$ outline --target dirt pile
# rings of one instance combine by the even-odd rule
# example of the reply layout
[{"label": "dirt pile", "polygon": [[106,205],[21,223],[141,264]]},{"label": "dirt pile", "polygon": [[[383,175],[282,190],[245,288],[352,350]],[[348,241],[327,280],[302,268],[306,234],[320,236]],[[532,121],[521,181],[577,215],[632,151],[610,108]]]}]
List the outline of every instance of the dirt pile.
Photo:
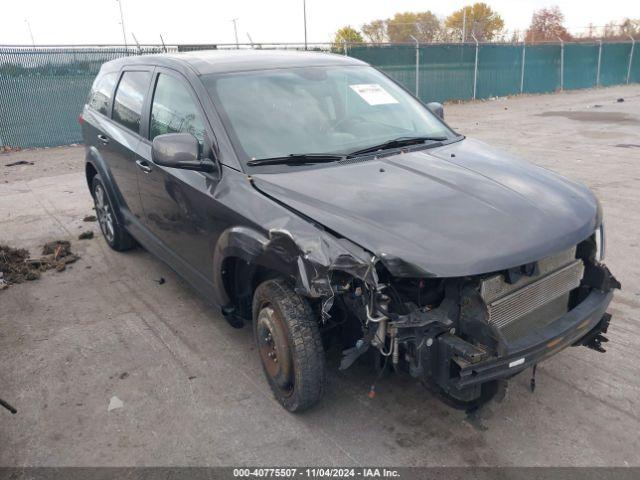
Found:
[{"label": "dirt pile", "polygon": [[42,272],[52,269],[59,271],[65,270],[67,264],[77,261],[79,257],[71,252],[69,241],[52,241],[44,245],[42,252],[42,256],[35,258],[31,258],[29,251],[25,249],[19,249],[0,244],[0,289],[3,289],[12,284],[16,284],[39,279]]},{"label": "dirt pile", "polygon": [[3,153],[16,152],[21,150],[21,148],[16,146],[17,147],[13,147],[8,145],[0,145],[0,153]]}]

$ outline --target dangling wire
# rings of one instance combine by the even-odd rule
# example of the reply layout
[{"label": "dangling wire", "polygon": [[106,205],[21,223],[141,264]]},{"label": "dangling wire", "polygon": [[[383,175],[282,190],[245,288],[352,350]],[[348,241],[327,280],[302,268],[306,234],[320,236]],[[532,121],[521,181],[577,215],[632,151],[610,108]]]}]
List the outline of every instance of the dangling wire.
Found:
[{"label": "dangling wire", "polygon": [[381,378],[383,374],[386,369],[389,357],[390,356],[386,356],[382,367],[380,371],[371,385],[368,393],[368,397],[371,399],[375,398],[376,394],[376,384]]}]

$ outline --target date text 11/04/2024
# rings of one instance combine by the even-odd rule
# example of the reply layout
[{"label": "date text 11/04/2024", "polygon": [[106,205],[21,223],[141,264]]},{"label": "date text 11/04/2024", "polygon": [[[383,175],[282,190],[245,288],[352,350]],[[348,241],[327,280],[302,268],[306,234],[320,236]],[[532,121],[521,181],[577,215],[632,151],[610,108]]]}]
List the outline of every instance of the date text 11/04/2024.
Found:
[{"label": "date text 11/04/2024", "polygon": [[291,478],[296,477],[319,478],[355,478],[359,477],[366,478],[396,478],[400,476],[398,470],[386,468],[321,468],[316,467],[312,468],[242,468],[233,470],[233,476],[238,478],[255,477],[270,477]]}]

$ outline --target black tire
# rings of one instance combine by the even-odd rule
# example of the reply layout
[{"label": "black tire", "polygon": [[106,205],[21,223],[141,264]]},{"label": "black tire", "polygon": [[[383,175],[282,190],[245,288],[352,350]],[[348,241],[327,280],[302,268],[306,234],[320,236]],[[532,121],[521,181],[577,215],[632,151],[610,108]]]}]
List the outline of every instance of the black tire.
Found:
[{"label": "black tire", "polygon": [[468,414],[476,411],[493,399],[498,391],[499,384],[498,381],[490,381],[481,385],[480,395],[476,399],[465,401],[457,398],[446,392],[439,386],[432,381],[427,379],[422,381],[423,386],[447,405],[458,410],[465,410]]},{"label": "black tire", "polygon": [[315,405],[322,397],[326,380],[325,363],[325,356],[317,321],[306,299],[296,294],[290,286],[282,279],[271,279],[260,284],[254,293],[253,304],[254,335],[265,374],[275,397],[289,412],[301,412]]},{"label": "black tire", "polygon": [[98,173],[93,178],[91,191],[94,201],[96,214],[101,231],[105,240],[110,247],[117,251],[126,251],[136,246],[136,241],[126,230],[118,220],[113,207],[114,203],[110,197],[102,179]]}]

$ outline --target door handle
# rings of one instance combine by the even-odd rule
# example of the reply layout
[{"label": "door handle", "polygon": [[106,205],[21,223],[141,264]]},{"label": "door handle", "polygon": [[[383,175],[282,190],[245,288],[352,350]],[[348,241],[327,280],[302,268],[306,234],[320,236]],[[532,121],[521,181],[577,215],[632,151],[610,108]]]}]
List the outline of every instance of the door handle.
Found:
[{"label": "door handle", "polygon": [[105,145],[109,143],[109,138],[106,136],[102,134],[98,134],[97,137],[101,143]]},{"label": "door handle", "polygon": [[143,160],[136,160],[136,164],[140,170],[141,170],[146,173],[147,173],[151,172],[152,168],[148,163],[147,161]]}]

